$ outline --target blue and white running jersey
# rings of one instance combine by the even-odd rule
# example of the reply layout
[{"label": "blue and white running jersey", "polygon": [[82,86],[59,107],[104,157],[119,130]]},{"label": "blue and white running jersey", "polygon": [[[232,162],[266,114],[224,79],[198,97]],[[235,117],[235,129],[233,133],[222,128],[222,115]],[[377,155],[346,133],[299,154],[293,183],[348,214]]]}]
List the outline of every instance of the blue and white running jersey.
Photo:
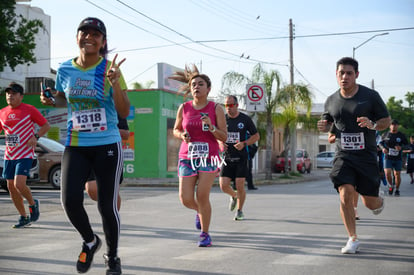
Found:
[{"label": "blue and white running jersey", "polygon": [[[111,65],[111,61],[101,58],[97,64],[86,69],[82,68],[76,64],[74,59],[69,60],[61,64],[57,72],[56,83],[56,90],[65,93],[68,107],[67,126],[67,136],[65,146],[95,146],[115,143],[121,141],[119,131],[117,126],[118,120],[113,98],[113,90],[106,75]],[[123,91],[127,88],[124,78],[121,73],[120,81],[120,85]]]}]

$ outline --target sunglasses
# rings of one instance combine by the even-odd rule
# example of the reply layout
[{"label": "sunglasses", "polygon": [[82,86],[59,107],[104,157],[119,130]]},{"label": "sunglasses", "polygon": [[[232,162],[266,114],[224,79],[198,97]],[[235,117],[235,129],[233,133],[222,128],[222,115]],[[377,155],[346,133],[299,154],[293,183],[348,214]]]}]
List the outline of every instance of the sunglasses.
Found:
[{"label": "sunglasses", "polygon": [[230,108],[235,107],[233,106],[237,106],[237,104],[224,104],[225,108],[229,107]]}]

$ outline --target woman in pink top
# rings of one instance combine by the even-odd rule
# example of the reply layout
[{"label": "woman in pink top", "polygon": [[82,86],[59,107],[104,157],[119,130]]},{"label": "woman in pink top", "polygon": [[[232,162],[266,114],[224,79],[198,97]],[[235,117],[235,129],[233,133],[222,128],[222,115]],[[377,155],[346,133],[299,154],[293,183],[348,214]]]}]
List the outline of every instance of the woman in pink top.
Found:
[{"label": "woman in pink top", "polygon": [[[169,78],[187,83],[181,87],[181,91],[185,91],[185,96],[191,92],[193,100],[184,103],[179,107],[174,128],[174,134],[176,138],[182,139],[179,155],[178,171],[179,181],[179,194],[182,204],[188,208],[196,210],[196,227],[201,230],[200,239],[197,246],[204,247],[211,246],[211,239],[208,233],[211,216],[211,207],[209,199],[210,191],[220,167],[222,163],[219,154],[219,149],[218,140],[225,142],[227,138],[227,129],[224,111],[222,107],[207,99],[209,93],[211,89],[211,82],[208,76],[200,73],[194,65],[192,71],[187,65],[184,72],[177,72]],[[196,189],[197,179],[198,181],[197,191]]]}]

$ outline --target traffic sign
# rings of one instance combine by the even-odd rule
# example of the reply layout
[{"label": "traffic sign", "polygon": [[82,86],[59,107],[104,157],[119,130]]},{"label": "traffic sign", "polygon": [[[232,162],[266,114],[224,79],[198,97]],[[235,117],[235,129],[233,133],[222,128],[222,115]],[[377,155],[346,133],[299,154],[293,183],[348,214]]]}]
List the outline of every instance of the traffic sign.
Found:
[{"label": "traffic sign", "polygon": [[246,110],[252,112],[264,112],[265,110],[265,93],[264,84],[247,84],[246,87],[247,93]]}]

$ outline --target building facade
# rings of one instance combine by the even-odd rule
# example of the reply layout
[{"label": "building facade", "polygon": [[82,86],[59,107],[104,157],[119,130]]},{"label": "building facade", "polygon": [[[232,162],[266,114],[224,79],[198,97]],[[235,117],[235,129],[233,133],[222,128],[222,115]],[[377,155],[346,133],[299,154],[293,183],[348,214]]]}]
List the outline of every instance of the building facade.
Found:
[{"label": "building facade", "polygon": [[[39,92],[40,87],[39,82],[40,80],[49,79],[55,79],[55,72],[50,68],[51,60],[50,46],[51,42],[50,32],[51,24],[51,17],[45,14],[42,9],[22,4],[16,4],[15,13],[29,20],[33,20],[38,19],[42,21],[44,25],[44,29],[40,29],[35,38],[36,47],[34,50],[34,54],[36,58],[37,62],[33,64],[27,65],[17,65],[14,71],[10,67],[5,67],[3,72],[0,72],[0,87],[6,87],[13,81],[25,87],[25,93]],[[27,82],[31,79],[37,79],[33,81],[37,83],[37,85],[29,88]],[[25,1],[16,1],[20,3]]]}]

